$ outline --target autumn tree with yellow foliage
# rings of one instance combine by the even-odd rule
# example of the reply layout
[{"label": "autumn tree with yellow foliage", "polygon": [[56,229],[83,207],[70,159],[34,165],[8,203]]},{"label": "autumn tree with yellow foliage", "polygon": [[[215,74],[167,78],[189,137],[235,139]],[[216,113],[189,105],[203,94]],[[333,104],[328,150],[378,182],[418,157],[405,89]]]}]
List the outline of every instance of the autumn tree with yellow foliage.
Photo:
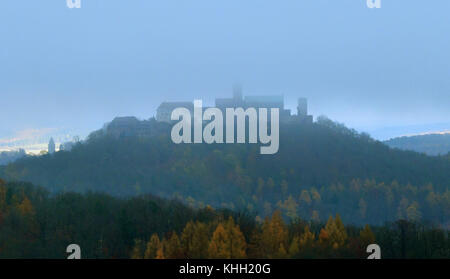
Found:
[{"label": "autumn tree with yellow foliage", "polygon": [[208,228],[206,224],[197,221],[197,222],[190,221],[186,225],[181,235],[181,243],[184,254],[186,258],[193,259],[200,259],[208,257],[208,251],[209,239]]},{"label": "autumn tree with yellow foliage", "polygon": [[344,225],[339,215],[340,214],[336,214],[336,218],[333,220],[332,216],[330,216],[327,223],[325,227],[325,230],[328,235],[329,241],[331,246],[335,249],[337,249],[344,246],[346,242],[348,236]]},{"label": "autumn tree with yellow foliage", "polygon": [[144,258],[147,259],[152,259],[156,258],[158,249],[159,249],[163,246],[162,245],[159,238],[157,234],[156,233],[152,235],[150,239],[147,243],[146,248],[144,255]]},{"label": "autumn tree with yellow foliage", "polygon": [[235,223],[232,217],[229,217],[228,221],[224,223],[226,224],[219,223],[216,229],[213,234],[208,250],[210,258],[227,259],[240,259],[246,257],[246,253],[247,245],[244,236],[241,231],[239,227]]},{"label": "autumn tree with yellow foliage", "polygon": [[287,252],[289,248],[288,230],[282,218],[280,211],[275,211],[271,219],[266,218],[262,226],[262,230],[257,248],[264,257],[271,258],[282,258],[287,256]]}]

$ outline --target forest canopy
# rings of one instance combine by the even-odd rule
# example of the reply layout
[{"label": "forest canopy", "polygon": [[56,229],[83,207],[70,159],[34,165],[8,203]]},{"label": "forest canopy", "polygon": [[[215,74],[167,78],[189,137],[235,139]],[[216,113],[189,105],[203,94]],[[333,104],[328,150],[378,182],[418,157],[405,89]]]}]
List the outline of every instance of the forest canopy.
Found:
[{"label": "forest canopy", "polygon": [[226,259],[253,258],[367,258],[366,246],[376,243],[381,247],[382,258],[450,258],[450,236],[448,231],[421,223],[401,220],[380,226],[354,226],[344,225],[339,214],[330,216],[323,222],[305,221],[298,218],[287,223],[278,211],[260,221],[248,212],[235,212],[228,210],[215,210],[208,206],[201,209],[193,209],[175,201],[168,201],[147,195],[130,198],[116,198],[104,194],[84,193],[64,193],[51,195],[43,188],[24,183],[6,183],[0,179],[0,258],[67,258],[66,247],[74,243],[81,247],[81,258],[125,258],[166,259],[187,258],[191,259],[218,258]]}]

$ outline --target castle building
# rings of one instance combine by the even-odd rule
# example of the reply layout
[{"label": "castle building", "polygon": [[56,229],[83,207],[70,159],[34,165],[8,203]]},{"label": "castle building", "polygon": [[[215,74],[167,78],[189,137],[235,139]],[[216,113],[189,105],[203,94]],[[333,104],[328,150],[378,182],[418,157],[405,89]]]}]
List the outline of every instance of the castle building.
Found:
[{"label": "castle building", "polygon": [[311,123],[313,122],[313,118],[312,115],[308,115],[308,110],[307,99],[305,98],[299,98],[298,100],[297,111],[297,115],[292,117],[296,118],[297,121]]},{"label": "castle building", "polygon": [[[244,109],[251,108],[259,109],[260,108],[278,108],[279,110],[280,122],[298,121],[312,123],[313,121],[312,116],[307,114],[307,98],[298,98],[297,115],[291,115],[291,110],[284,108],[284,97],[280,95],[264,96],[243,96],[242,91],[240,87],[234,87],[233,97],[229,98],[215,98],[215,107],[218,108],[224,112],[226,108],[238,108],[240,107]],[[156,121],[171,123],[171,113],[176,108],[182,107],[187,108],[193,116],[194,107],[192,102],[164,102],[157,108]],[[267,119],[271,119],[269,115]]]},{"label": "castle building", "polygon": [[170,123],[171,121],[171,114],[174,109],[179,108],[185,108],[187,109],[193,114],[194,107],[193,102],[163,102],[157,109],[156,119],[157,121]]}]

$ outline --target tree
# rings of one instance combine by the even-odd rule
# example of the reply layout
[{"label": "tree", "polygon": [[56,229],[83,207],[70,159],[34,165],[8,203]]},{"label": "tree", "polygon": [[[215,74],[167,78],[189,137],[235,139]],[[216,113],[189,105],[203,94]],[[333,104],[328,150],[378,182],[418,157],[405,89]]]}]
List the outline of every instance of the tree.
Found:
[{"label": "tree", "polygon": [[155,260],[156,259],[165,259],[163,248],[162,244],[158,250],[157,251]]},{"label": "tree", "polygon": [[134,245],[131,254],[131,258],[134,259],[142,259],[143,257],[143,241],[139,239],[135,239],[134,241]]},{"label": "tree", "polygon": [[181,235],[181,243],[182,247],[185,257],[191,259],[195,259],[206,258],[208,255],[208,244],[209,240],[208,231],[206,224],[199,222],[195,223],[191,221],[186,224],[186,225]]},{"label": "tree", "polygon": [[309,190],[302,190],[299,200],[302,206],[303,204],[306,207],[310,206],[312,201],[311,197],[308,191]]},{"label": "tree", "polygon": [[319,203],[321,200],[321,196],[317,190],[317,189],[313,187],[312,189],[311,187],[311,191],[310,189],[312,199],[315,203]]},{"label": "tree", "polygon": [[415,221],[419,221],[422,217],[422,215],[419,209],[418,208],[419,206],[417,202],[414,202],[410,204],[406,210],[406,213],[407,219],[414,222]]},{"label": "tree", "polygon": [[233,218],[231,216],[225,224],[219,223],[212,237],[209,247],[209,258],[232,259],[238,259],[246,257],[246,251],[247,245],[244,237],[238,226],[234,222]]},{"label": "tree", "polygon": [[229,259],[230,257],[227,247],[227,242],[229,242],[229,240],[222,223],[219,223],[216,229],[213,234],[208,250],[210,259],[211,258],[224,259]]},{"label": "tree", "polygon": [[[281,216],[280,210],[276,210],[273,215],[271,219],[266,218],[263,224],[262,229],[261,237],[259,245],[259,249],[263,252],[263,256],[269,258],[276,258],[279,254],[280,250],[287,250],[283,247],[288,247],[288,231]],[[280,249],[282,245],[283,249]]]},{"label": "tree", "polygon": [[325,227],[325,229],[328,234],[329,239],[331,246],[335,249],[344,246],[345,243],[347,239],[347,234],[345,228],[339,215],[340,214],[336,214],[336,218],[335,220],[330,216],[327,223]]},{"label": "tree", "polygon": [[397,217],[399,220],[406,219],[407,219],[407,210],[409,203],[408,199],[406,197],[402,197],[402,198],[400,201],[399,205],[397,209]]},{"label": "tree", "polygon": [[276,258],[280,259],[284,259],[288,257],[288,253],[285,248],[285,247],[281,242],[277,253]]},{"label": "tree", "polygon": [[327,232],[326,228],[322,228],[319,234],[319,244],[322,246],[328,246],[330,241],[329,233]]},{"label": "tree", "polygon": [[312,247],[314,244],[315,238],[315,234],[310,231],[309,226],[305,226],[304,232],[299,239],[299,244],[301,249],[303,249],[305,247]]},{"label": "tree", "polygon": [[288,253],[290,257],[295,257],[299,252],[300,251],[299,238],[298,236],[294,236],[292,240],[289,248],[289,252]]},{"label": "tree", "polygon": [[153,234],[147,244],[144,256],[145,259],[152,259],[156,258],[158,249],[162,248],[161,247],[161,243],[159,238],[157,234],[155,234],[157,233]]},{"label": "tree", "polygon": [[316,223],[320,222],[320,216],[318,211],[317,210],[313,210],[311,216],[311,221],[316,222]]},{"label": "tree", "polygon": [[34,214],[34,210],[31,201],[25,196],[22,201],[18,206],[18,209],[22,216],[33,216]]},{"label": "tree", "polygon": [[375,236],[371,229],[369,225],[366,224],[363,230],[360,231],[360,241],[364,248],[365,247],[369,245],[375,243]]},{"label": "tree", "polygon": [[315,233],[311,232],[308,225],[307,224],[304,228],[304,232],[299,236],[293,238],[296,239],[297,237],[298,247],[298,251],[296,254],[290,253],[291,257],[308,258],[313,258],[317,256],[317,250],[313,250],[316,248],[315,243]]},{"label": "tree", "polygon": [[170,237],[167,241],[163,241],[164,253],[165,258],[170,259],[178,259],[183,258],[183,252],[181,246],[180,240],[176,232],[172,232],[171,236]]},{"label": "tree", "polygon": [[287,216],[292,219],[298,218],[297,217],[297,211],[298,205],[297,203],[291,195],[290,195],[287,200],[286,199],[283,203],[279,202],[278,206],[282,209],[283,209],[286,215]]}]

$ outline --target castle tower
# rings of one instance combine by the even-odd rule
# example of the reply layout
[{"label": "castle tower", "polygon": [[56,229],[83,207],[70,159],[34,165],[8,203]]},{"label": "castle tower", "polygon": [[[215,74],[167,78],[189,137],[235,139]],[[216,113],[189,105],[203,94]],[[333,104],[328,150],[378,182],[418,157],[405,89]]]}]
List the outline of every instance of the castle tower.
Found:
[{"label": "castle tower", "polygon": [[300,98],[298,99],[297,114],[299,116],[307,116],[308,112],[307,103],[307,99],[305,98]]},{"label": "castle tower", "polygon": [[48,145],[48,153],[51,154],[55,153],[55,143],[53,139],[54,138],[51,138]]},{"label": "castle tower", "polygon": [[236,83],[233,87],[233,98],[236,103],[241,103],[243,100],[242,88],[241,85],[237,84]]}]

